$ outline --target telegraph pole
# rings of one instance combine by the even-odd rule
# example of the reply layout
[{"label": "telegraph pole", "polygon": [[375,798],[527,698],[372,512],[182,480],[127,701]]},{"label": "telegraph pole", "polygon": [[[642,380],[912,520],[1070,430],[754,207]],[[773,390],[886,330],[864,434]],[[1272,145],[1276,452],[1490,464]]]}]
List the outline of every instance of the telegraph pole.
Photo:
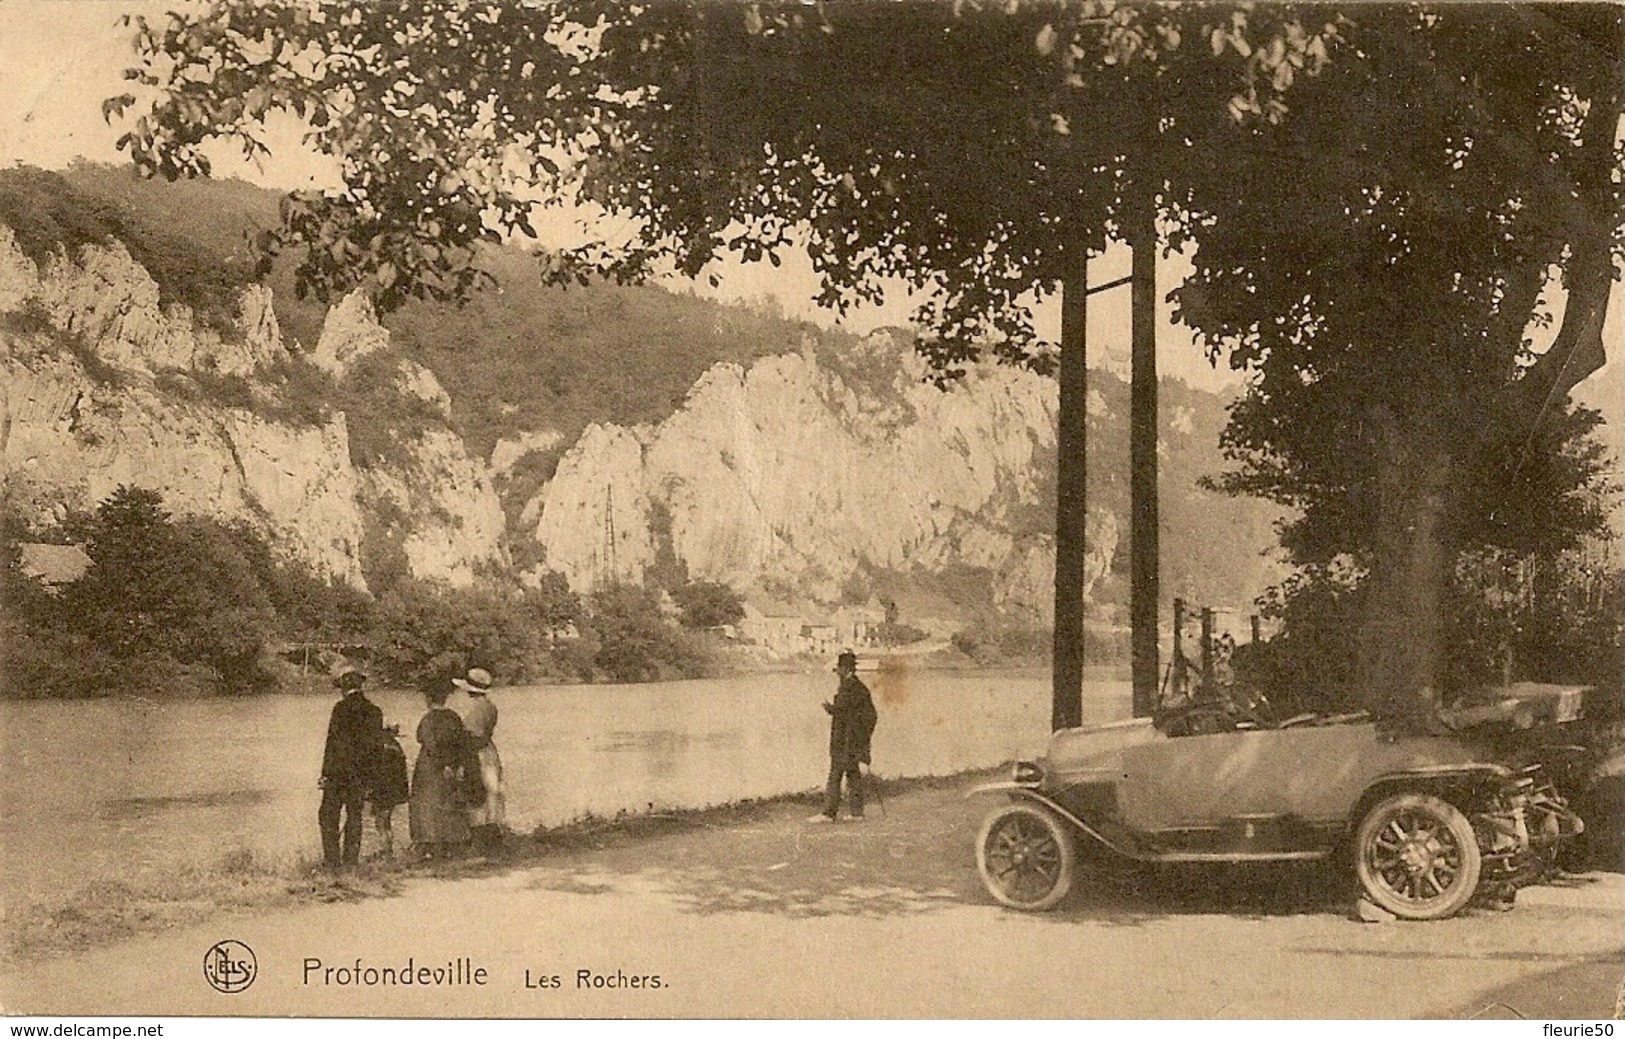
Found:
[{"label": "telegraph pole", "polygon": [[1086,552],[1087,426],[1087,253],[1083,254],[1068,271],[1062,287],[1062,319],[1059,370],[1059,404],[1057,426],[1057,503],[1055,538],[1054,617],[1052,668],[1052,729],[1075,727],[1082,724],[1082,698]]},{"label": "telegraph pole", "polygon": [[1158,475],[1158,387],[1156,363],[1156,212],[1154,184],[1145,181],[1133,187],[1141,196],[1129,235],[1132,248],[1130,455],[1131,530],[1130,539],[1131,602],[1132,712],[1135,717],[1149,717],[1154,710],[1159,667],[1158,632],[1159,561]]}]

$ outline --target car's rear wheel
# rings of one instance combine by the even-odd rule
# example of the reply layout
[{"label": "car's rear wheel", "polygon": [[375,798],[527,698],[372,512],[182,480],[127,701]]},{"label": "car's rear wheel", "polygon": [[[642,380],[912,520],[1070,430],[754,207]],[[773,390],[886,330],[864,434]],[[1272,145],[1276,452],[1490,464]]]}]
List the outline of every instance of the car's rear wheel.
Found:
[{"label": "car's rear wheel", "polygon": [[1003,905],[1029,912],[1051,909],[1065,897],[1071,886],[1075,860],[1073,839],[1062,819],[1040,805],[1014,802],[990,814],[981,827],[976,846],[977,866],[987,890]]},{"label": "car's rear wheel", "polygon": [[1356,842],[1355,873],[1367,898],[1380,907],[1404,919],[1433,920],[1449,917],[1467,905],[1477,889],[1481,868],[1481,854],[1470,822],[1454,805],[1429,794],[1407,793],[1386,798],[1371,808],[1360,825]]}]

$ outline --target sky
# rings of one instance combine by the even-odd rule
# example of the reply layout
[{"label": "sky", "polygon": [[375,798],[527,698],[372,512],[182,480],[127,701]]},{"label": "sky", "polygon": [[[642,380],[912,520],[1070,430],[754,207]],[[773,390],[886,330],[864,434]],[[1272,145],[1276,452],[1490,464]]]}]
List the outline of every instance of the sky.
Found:
[{"label": "sky", "polygon": [[[128,30],[117,25],[122,14],[144,14],[153,19],[178,3],[165,0],[0,0],[0,169],[22,162],[54,170],[80,158],[102,162],[122,162],[114,143],[123,129],[103,122],[100,102],[127,89],[120,72],[132,62]],[[714,268],[722,283],[718,286],[672,278],[672,285],[726,301],[777,297],[786,314],[833,327],[839,319],[811,303],[816,284],[809,260],[793,255],[780,267],[723,260]],[[334,180],[331,163],[300,148],[298,128],[290,123],[271,136],[273,156],[260,168],[224,151],[215,158],[215,176],[239,178],[264,187],[286,190],[321,186]],[[1204,389],[1236,387],[1239,378],[1225,367],[1210,367],[1189,329],[1173,323],[1171,303],[1159,303],[1158,369]],[[1088,346],[1092,365],[1126,373],[1130,330],[1129,294],[1126,287],[1093,296],[1089,304]],[[1586,403],[1599,404],[1601,395],[1613,398],[1609,414],[1619,414],[1625,383],[1621,376],[1625,296],[1616,282],[1604,331],[1610,361],[1577,392]],[[883,305],[860,307],[838,323],[859,334],[886,325],[907,326],[915,302],[899,286],[888,292]],[[1099,284],[1128,274],[1131,251],[1118,245],[1091,263],[1091,282]],[[1054,341],[1059,333],[1059,302],[1054,296],[1034,310],[1038,333]],[[1159,296],[1178,284],[1189,263],[1178,255],[1159,262]]]}]

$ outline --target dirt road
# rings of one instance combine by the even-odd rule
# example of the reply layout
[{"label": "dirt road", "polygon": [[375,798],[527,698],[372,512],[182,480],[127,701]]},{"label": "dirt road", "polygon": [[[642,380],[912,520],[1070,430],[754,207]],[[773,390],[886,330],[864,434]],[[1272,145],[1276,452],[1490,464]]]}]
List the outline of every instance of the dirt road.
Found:
[{"label": "dirt road", "polygon": [[[963,799],[964,780],[892,795],[864,824],[809,825],[805,804],[760,806],[636,839],[610,833],[532,862],[462,878],[413,878],[399,896],[235,918],[13,969],[0,984],[0,1001],[8,1013],[540,1017],[1335,1017],[1507,1016],[1581,1018],[1613,1015],[1625,970],[1625,877],[1594,873],[1563,886],[1526,889],[1511,913],[1474,912],[1437,924],[1362,924],[1349,919],[1348,890],[1321,869],[1163,872],[1090,883],[1054,913],[1029,915],[998,909],[981,893],[970,846],[984,803]],[[252,949],[257,974],[241,992],[220,993],[204,978],[205,953],[224,938]]]}]

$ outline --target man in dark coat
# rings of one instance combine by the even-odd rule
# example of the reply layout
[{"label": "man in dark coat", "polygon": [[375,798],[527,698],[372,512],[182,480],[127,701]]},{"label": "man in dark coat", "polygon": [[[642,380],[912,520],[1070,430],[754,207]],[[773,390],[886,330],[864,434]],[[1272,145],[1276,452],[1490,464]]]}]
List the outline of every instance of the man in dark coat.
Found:
[{"label": "man in dark coat", "polygon": [[811,821],[832,822],[838,817],[842,779],[846,782],[849,814],[853,820],[861,820],[864,815],[861,765],[869,762],[871,739],[877,717],[869,689],[856,675],[856,656],[848,650],[838,655],[836,669],[839,678],[838,690],[833,702],[825,702],[822,707],[832,716],[829,747],[831,763],[826,786],[825,809]]},{"label": "man in dark coat", "polygon": [[[330,869],[358,863],[363,825],[363,807],[369,793],[378,755],[384,738],[382,710],[366,698],[363,692],[365,675],[353,670],[339,675],[334,685],[342,691],[342,698],[333,708],[327,733],[320,783],[323,793],[318,815],[325,863]],[[340,839],[340,818],[343,813],[342,846]]]}]

